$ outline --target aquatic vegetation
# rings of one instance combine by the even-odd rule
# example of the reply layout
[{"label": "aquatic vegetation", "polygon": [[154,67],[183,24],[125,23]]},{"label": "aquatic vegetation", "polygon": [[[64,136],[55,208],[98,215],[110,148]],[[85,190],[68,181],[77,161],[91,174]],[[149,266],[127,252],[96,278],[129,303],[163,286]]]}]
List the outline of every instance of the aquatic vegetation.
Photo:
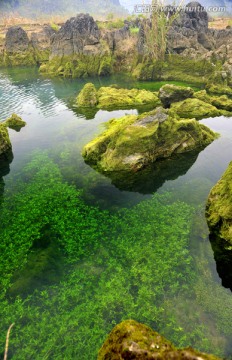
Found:
[{"label": "aquatic vegetation", "polygon": [[[15,185],[14,192],[6,194],[1,213],[1,258],[1,282],[0,313],[1,320],[0,345],[3,349],[5,338],[5,331],[12,322],[17,323],[11,337],[11,359],[33,357],[34,359],[49,358],[63,359],[68,358],[95,359],[98,350],[112,327],[124,319],[131,318],[145,323],[161,332],[169,324],[168,336],[175,344],[182,343],[189,345],[185,332],[175,331],[178,327],[178,316],[175,321],[168,314],[169,305],[166,301],[182,294],[187,298],[192,297],[192,291],[195,280],[193,261],[189,253],[188,247],[191,219],[194,209],[182,202],[172,202],[170,194],[154,196],[151,200],[143,202],[131,209],[125,209],[113,214],[85,204],[79,191],[63,182],[58,167],[44,154],[37,154],[25,169],[23,182],[12,180]],[[15,271],[19,274],[26,268],[31,254],[39,254],[38,251],[51,251],[50,244],[62,252],[66,263],[63,267],[63,275],[60,282],[38,287],[36,291],[23,300],[19,297],[6,299],[4,292],[9,298]],[[203,341],[205,351],[210,349],[211,343],[204,337],[204,328],[198,328],[196,333],[196,318],[191,325],[191,345],[199,347]]]},{"label": "aquatic vegetation", "polygon": [[[169,157],[173,154],[184,153],[199,148],[203,148],[209,144],[216,138],[216,134],[205,126],[200,124],[194,119],[177,119],[175,116],[176,109],[169,114],[168,110],[159,107],[153,111],[139,115],[130,115],[117,119],[110,120],[106,125],[107,129],[100,135],[84,146],[82,153],[85,160],[92,165],[95,165],[101,171],[107,172],[120,171],[135,172],[158,160]],[[189,100],[199,100],[193,99],[186,99]],[[180,103],[174,103],[179,105]]]}]

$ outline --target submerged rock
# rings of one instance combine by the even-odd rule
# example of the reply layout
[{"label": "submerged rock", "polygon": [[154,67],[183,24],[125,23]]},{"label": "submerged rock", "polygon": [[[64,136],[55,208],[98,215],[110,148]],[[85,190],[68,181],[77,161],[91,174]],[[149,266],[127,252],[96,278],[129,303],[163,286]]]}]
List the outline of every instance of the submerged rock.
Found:
[{"label": "submerged rock", "polygon": [[4,121],[3,124],[7,127],[13,129],[17,131],[20,131],[21,128],[25,126],[26,126],[26,122],[22,120],[23,119],[16,114],[12,114],[11,117]]},{"label": "submerged rock", "polygon": [[209,117],[213,117],[222,115],[222,112],[214,106],[201,100],[194,98],[190,99],[187,99],[183,101],[171,104],[171,110],[175,113],[181,118],[191,118],[200,119]]},{"label": "submerged rock", "polygon": [[140,115],[131,115],[125,116],[119,119],[113,119],[107,123],[107,130],[89,143],[84,148],[82,154],[86,162],[96,166],[99,170],[107,172],[118,171],[133,171],[135,172],[156,161],[163,158],[167,158],[174,154],[182,153],[194,150],[198,148],[203,148],[210,143],[216,138],[216,134],[205,126],[199,123],[194,119],[177,119],[166,110],[160,107],[151,112]]},{"label": "submerged rock", "polygon": [[102,87],[97,91],[94,85],[88,82],[81,91],[77,98],[77,102],[78,106],[83,107],[87,107],[96,106],[101,109],[118,108],[123,108],[131,106],[140,106],[149,104],[155,107],[161,104],[156,93],[150,91],[144,90],[132,89],[130,90],[121,88],[109,87]]},{"label": "submerged rock", "polygon": [[190,87],[185,88],[187,87],[178,86],[171,84],[167,84],[163,86],[162,86],[159,91],[158,96],[162,103],[165,108],[169,108],[172,103],[174,102],[178,102],[184,100],[193,96],[194,92]]},{"label": "submerged rock", "polygon": [[147,326],[139,323],[133,320],[125,320],[114,328],[106,340],[99,352],[97,360],[118,360],[123,359],[127,360],[138,359],[142,360],[163,359],[170,359],[177,360],[181,359],[186,360],[202,359],[209,360],[214,360],[218,359],[217,357],[199,352],[191,348],[181,349],[176,349],[171,343],[158,333]]},{"label": "submerged rock", "polygon": [[212,189],[210,193],[207,201],[206,210],[206,217],[210,231],[226,241],[227,247],[232,252],[232,161],[223,175],[216,185]]}]

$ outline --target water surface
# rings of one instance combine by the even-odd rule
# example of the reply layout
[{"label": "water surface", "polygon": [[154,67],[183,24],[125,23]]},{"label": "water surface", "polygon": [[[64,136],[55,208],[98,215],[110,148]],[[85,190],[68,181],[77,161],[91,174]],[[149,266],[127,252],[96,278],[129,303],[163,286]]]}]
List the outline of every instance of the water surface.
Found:
[{"label": "water surface", "polygon": [[[114,237],[103,246],[104,240],[85,257],[68,263],[54,244],[55,234],[45,227],[43,236],[45,240],[51,236],[51,246],[33,250],[28,259],[28,265],[13,277],[12,289],[6,296],[9,302],[8,313],[1,308],[1,314],[6,319],[12,306],[16,322],[19,313],[24,314],[26,305],[34,318],[22,316],[18,332],[23,331],[22,338],[28,338],[30,345],[21,358],[53,359],[59,353],[61,358],[73,358],[68,348],[78,347],[79,359],[95,359],[97,349],[110,329],[124,318],[132,317],[146,323],[170,338],[179,346],[196,346],[200,350],[217,353],[222,356],[232,355],[232,336],[231,313],[232,299],[230,290],[223,287],[217,272],[212,249],[208,237],[208,231],[204,216],[204,207],[209,191],[222,175],[232,158],[232,119],[222,117],[201,121],[222,136],[201,152],[184,155],[146,170],[141,177],[117,182],[98,173],[84,162],[81,156],[81,148],[104,128],[103,124],[110,119],[128,114],[136,114],[138,109],[106,111],[99,110],[96,114],[84,114],[79,111],[75,103],[76,96],[87,80],[47,79],[39,75],[36,69],[20,69],[0,70],[0,99],[2,121],[15,112],[28,123],[19,133],[9,130],[13,149],[14,159],[0,168],[0,197],[18,192],[17,181],[25,181],[25,190],[31,178],[23,168],[39,153],[45,154],[59,170],[64,181],[82,191],[81,197],[87,205],[99,206],[100,211],[107,210],[113,216],[126,207],[125,217],[134,229],[118,221],[123,234],[114,233]],[[165,247],[165,235],[170,239],[172,231],[178,233],[180,227],[186,236],[189,227],[187,219],[172,218],[180,223],[178,229],[171,222],[172,214],[178,201],[186,212],[190,211],[192,224],[187,247],[175,240],[176,245],[159,262],[151,247],[143,245],[143,234],[155,231],[156,216],[159,231],[160,247],[154,248],[154,252]],[[189,252],[191,260],[191,268],[187,260],[180,267],[175,263],[176,284],[164,285],[162,292],[154,278],[162,275],[167,278],[165,266],[176,253],[180,256]],[[102,79],[89,79],[97,86],[116,84],[127,87],[142,87],[156,91],[161,84],[151,82],[143,84],[120,76],[113,76]],[[69,312],[77,321],[75,333],[63,344],[47,324],[48,312],[54,312],[54,321],[50,326],[59,328],[62,335],[62,324],[54,322],[60,315],[60,321],[72,329],[75,319],[69,318]],[[40,342],[44,341],[48,349],[44,354],[25,331],[33,325],[42,328]],[[168,197],[166,207],[160,206],[160,213],[158,217],[157,202],[151,199],[154,192]],[[20,335],[16,340],[12,335],[13,348],[11,358],[20,359]],[[125,257],[131,252],[131,259],[137,252],[139,261],[129,265]],[[18,295],[27,301],[21,305],[23,310],[16,308],[15,299]],[[138,282],[131,284],[130,290],[126,290],[132,279],[139,278],[140,269],[146,269]],[[107,290],[104,272],[113,276]],[[101,304],[94,312],[91,297]],[[191,284],[192,295],[188,298],[185,288]],[[75,286],[79,282],[84,294],[78,294]],[[154,209],[154,230],[149,217]],[[154,275],[153,262],[157,261],[157,275]],[[161,216],[167,210],[167,221]],[[144,285],[150,283],[150,294]],[[13,222],[15,210],[10,210]],[[0,333],[6,332],[5,323]],[[139,223],[140,216],[144,216],[144,221]],[[118,299],[112,289],[117,289]],[[45,263],[45,257],[47,262],[41,270],[40,265]],[[126,243],[120,236],[125,236]],[[115,236],[119,237],[115,244]]]}]

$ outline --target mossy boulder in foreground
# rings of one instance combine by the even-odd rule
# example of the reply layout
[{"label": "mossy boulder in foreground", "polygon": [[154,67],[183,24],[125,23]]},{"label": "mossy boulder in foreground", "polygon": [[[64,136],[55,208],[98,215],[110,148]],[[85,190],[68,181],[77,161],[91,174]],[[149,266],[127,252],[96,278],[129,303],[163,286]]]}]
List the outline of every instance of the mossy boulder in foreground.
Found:
[{"label": "mossy boulder in foreground", "polygon": [[184,100],[193,96],[194,92],[192,88],[188,87],[177,86],[172,84],[167,84],[163,86],[162,86],[159,91],[158,96],[162,103],[165,108],[168,108],[174,102],[178,102]]},{"label": "mossy boulder in foreground", "polygon": [[156,93],[149,91],[145,90],[131,89],[130,90],[121,88],[109,87],[102,87],[97,91],[94,85],[88,82],[83,88],[79,94],[77,98],[77,103],[79,107],[88,107],[95,106],[101,109],[119,108],[123,108],[133,106],[151,105],[155,107],[161,104]]},{"label": "mossy boulder in foreground", "polygon": [[210,193],[207,201],[206,210],[206,216],[209,228],[211,232],[215,234],[226,241],[230,249],[232,245],[232,162],[231,162],[222,177],[218,182],[212,189]]},{"label": "mossy boulder in foreground", "polygon": [[215,360],[220,359],[212,355],[209,355],[196,351],[191,348],[181,349],[176,349],[170,342],[147,326],[132,320],[128,320],[122,322],[114,328],[106,340],[99,352],[97,360],[127,360],[138,359],[142,360],[163,359],[171,359],[175,360],[179,359],[188,360],[200,359],[211,360]]},{"label": "mossy boulder in foreground", "polygon": [[205,126],[200,124],[194,119],[178,119],[172,115],[171,117],[168,110],[159,107],[153,111],[139,115],[128,115],[118,119],[113,119],[107,123],[107,130],[100,135],[85,146],[82,153],[85,160],[92,165],[96,165],[99,170],[108,172],[115,171],[136,171],[160,159],[169,157],[173,154],[184,153],[199,148],[203,148],[212,142],[217,135]]},{"label": "mossy boulder in foreground", "polygon": [[190,98],[180,102],[174,103],[171,105],[171,109],[181,118],[195,118],[199,120],[204,118],[211,117],[219,116],[223,114],[222,111],[221,111],[214,106],[201,100],[194,98]]}]

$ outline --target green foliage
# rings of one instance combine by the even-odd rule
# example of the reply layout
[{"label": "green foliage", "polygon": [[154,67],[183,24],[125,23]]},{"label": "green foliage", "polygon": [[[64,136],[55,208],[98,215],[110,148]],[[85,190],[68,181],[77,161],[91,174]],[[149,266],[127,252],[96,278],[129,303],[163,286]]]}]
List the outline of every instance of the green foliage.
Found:
[{"label": "green foliage", "polygon": [[[1,320],[0,345],[3,349],[5,338],[5,331],[13,320],[17,324],[11,336],[11,347],[12,359],[33,357],[35,359],[59,359],[68,358],[95,359],[98,350],[107,334],[115,324],[126,318],[133,318],[148,324],[161,332],[168,320],[166,315],[165,302],[181,293],[186,297],[191,296],[191,285],[194,281],[193,263],[188,250],[188,244],[193,208],[181,202],[172,203],[169,195],[155,196],[150,200],[142,203],[129,210],[122,210],[114,215],[84,204],[79,191],[63,182],[57,166],[44,154],[37,154],[24,170],[24,182],[12,180],[15,184],[14,193],[8,193],[2,206],[1,219],[1,267],[1,285],[5,292],[9,290],[12,274],[21,272],[27,265],[28,254],[42,248],[46,250],[51,243],[62,252],[66,263],[64,267],[62,282],[39,289],[24,300],[19,298],[7,300],[1,291],[0,314]],[[169,336],[173,331],[173,327],[178,327],[178,320],[171,325]],[[178,344],[178,335],[170,338]],[[199,329],[202,340],[205,335]]]}]

